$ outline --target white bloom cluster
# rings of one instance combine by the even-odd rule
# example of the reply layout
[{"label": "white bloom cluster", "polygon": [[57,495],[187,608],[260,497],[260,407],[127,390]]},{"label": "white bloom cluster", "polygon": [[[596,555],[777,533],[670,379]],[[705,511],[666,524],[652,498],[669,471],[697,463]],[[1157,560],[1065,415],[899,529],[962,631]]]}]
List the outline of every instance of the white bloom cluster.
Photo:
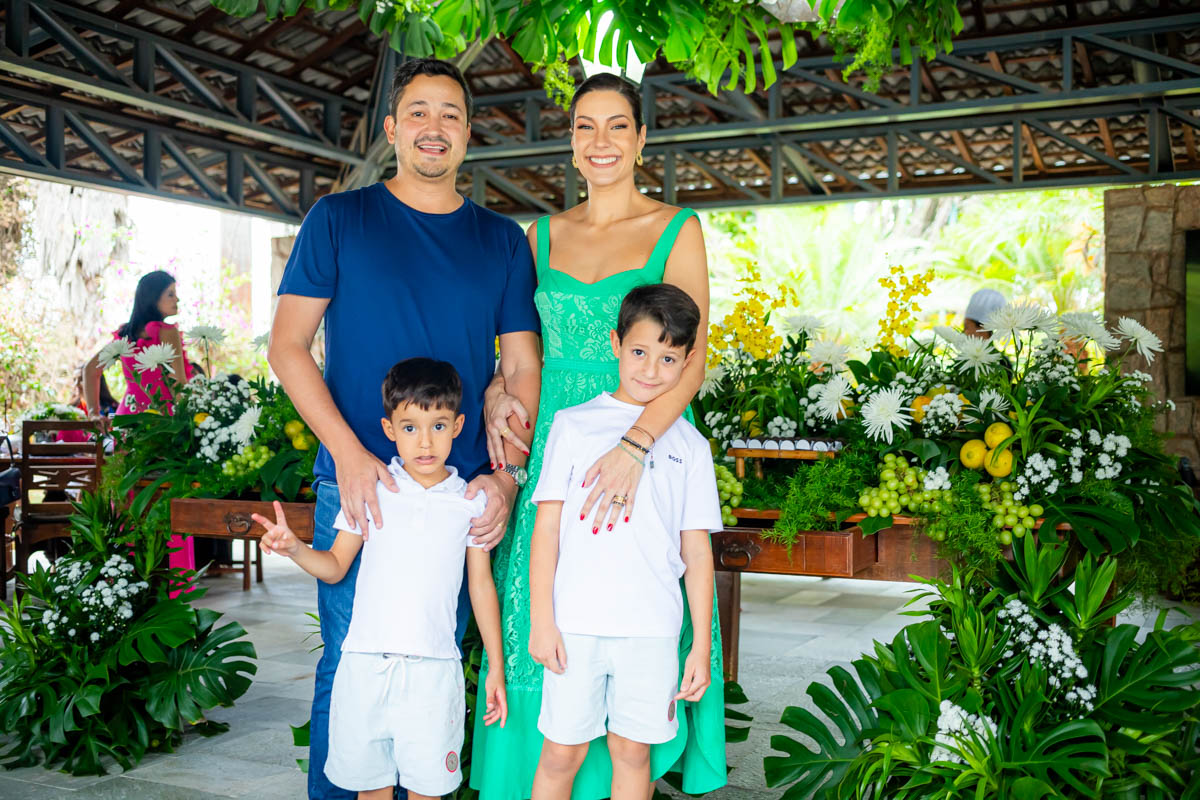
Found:
[{"label": "white bloom cluster", "polygon": [[733,414],[724,412],[712,411],[705,415],[704,421],[711,431],[713,438],[717,440],[722,451],[729,448],[729,442],[739,433]]},{"label": "white bloom cluster", "polygon": [[803,418],[805,429],[810,432],[821,430],[825,427],[825,422],[821,414],[819,401],[823,395],[826,384],[818,383],[810,386],[805,397],[801,397],[798,402]]},{"label": "white bloom cluster", "polygon": [[1120,476],[1123,466],[1120,460],[1127,456],[1132,443],[1127,436],[1113,433],[1102,435],[1094,428],[1083,432],[1073,428],[1066,437],[1070,446],[1068,462],[1071,471],[1070,476],[1071,483],[1080,483],[1086,475],[1084,467],[1084,461],[1096,464],[1093,476],[1099,480],[1111,480]]},{"label": "white bloom cluster", "polygon": [[936,438],[944,436],[954,430],[957,426],[965,404],[957,394],[943,393],[935,397],[925,407],[925,413],[921,423],[923,432],[927,437]]},{"label": "white bloom cluster", "polygon": [[1013,596],[997,614],[998,620],[1007,621],[1013,628],[1013,635],[1004,654],[1006,658],[1018,658],[1023,661],[1040,662],[1047,670],[1050,689],[1063,691],[1063,699],[1080,710],[1091,712],[1096,695],[1095,687],[1085,682],[1089,676],[1087,668],[1076,653],[1072,639],[1062,627],[1055,622],[1043,627],[1020,599]]},{"label": "white bloom cluster", "polygon": [[923,491],[951,490],[951,483],[949,474],[947,470],[944,466],[940,466],[935,469],[926,473],[923,485]]},{"label": "white bloom cluster", "polygon": [[767,423],[766,429],[768,436],[779,438],[791,438],[795,436],[798,429],[797,421],[786,419],[781,416],[777,416]]},{"label": "white bloom cluster", "polygon": [[1142,383],[1149,383],[1153,381],[1153,377],[1149,374],[1138,370],[1132,370],[1127,376]]},{"label": "white bloom cluster", "polygon": [[1060,386],[1076,392],[1080,390],[1077,374],[1077,365],[1073,357],[1066,351],[1064,343],[1058,339],[1050,337],[1042,341],[1036,349],[1032,364],[1026,374],[1025,379],[1027,383],[1041,386],[1047,389]]},{"label": "white bloom cluster", "polygon": [[[95,581],[78,591],[79,583],[87,578],[92,569],[91,565],[83,561],[62,559],[56,566],[54,576],[54,591],[59,600],[59,607],[44,610],[40,619],[48,634],[74,638],[83,630],[91,629],[87,638],[90,643],[110,640],[120,635],[134,616],[134,601],[149,589],[148,582],[133,580],[134,567],[120,555],[113,554],[104,562]],[[77,591],[78,609],[70,608]]]},{"label": "white bloom cluster", "polygon": [[986,716],[972,714],[948,700],[943,700],[939,707],[938,730],[935,738],[936,744],[931,754],[931,761],[946,761],[954,763],[963,763],[962,751],[964,746],[970,746],[974,741],[985,746],[989,738],[995,738],[998,731],[996,723]]},{"label": "white bloom cluster", "polygon": [[239,451],[253,440],[253,432],[261,418],[261,408],[252,405],[251,390],[247,382],[233,383],[226,375],[218,375],[211,378],[197,377],[187,384],[181,400],[188,413],[207,415],[195,425],[199,436],[199,454],[213,464]]},{"label": "white bloom cluster", "polygon": [[1040,499],[1056,494],[1061,486],[1061,476],[1057,473],[1058,465],[1056,460],[1036,451],[1028,457],[1015,481],[1016,485],[1012,497],[1019,502],[1029,499]]}]

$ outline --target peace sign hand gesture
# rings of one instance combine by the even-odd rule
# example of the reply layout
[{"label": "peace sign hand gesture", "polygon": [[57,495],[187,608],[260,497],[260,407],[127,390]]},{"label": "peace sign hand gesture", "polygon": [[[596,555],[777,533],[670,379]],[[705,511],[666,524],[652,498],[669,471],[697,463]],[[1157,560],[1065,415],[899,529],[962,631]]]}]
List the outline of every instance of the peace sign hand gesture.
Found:
[{"label": "peace sign hand gesture", "polygon": [[280,501],[273,502],[276,518],[273,524],[269,519],[257,514],[252,514],[252,519],[266,529],[260,540],[260,547],[267,553],[277,552],[290,558],[294,557],[301,548],[302,543],[288,526]]}]

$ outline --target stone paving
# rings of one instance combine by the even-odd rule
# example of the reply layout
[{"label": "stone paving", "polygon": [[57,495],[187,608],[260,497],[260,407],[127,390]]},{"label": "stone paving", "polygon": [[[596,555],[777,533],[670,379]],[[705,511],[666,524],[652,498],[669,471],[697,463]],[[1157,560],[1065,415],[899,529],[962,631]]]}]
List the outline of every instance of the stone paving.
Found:
[{"label": "stone paving", "polygon": [[[96,800],[211,800],[218,798],[250,798],[256,800],[303,800],[306,780],[295,764],[306,752],[293,746],[289,726],[307,721],[314,668],[319,654],[309,650],[318,638],[304,639],[314,628],[306,613],[315,610],[315,582],[287,560],[267,558],[265,581],[243,594],[237,574],[205,579],[208,592],[201,602],[242,623],[257,648],[259,669],[252,686],[234,708],[212,710],[210,718],[230,723],[229,732],[212,738],[189,735],[176,753],[149,755],[135,770],[99,777],[75,778],[39,767],[0,772],[0,797],[4,800],[56,800],[63,797]],[[740,681],[750,701],[743,709],[755,717],[748,742],[729,746],[730,784],[710,797],[733,800],[759,800],[778,797],[780,792],[765,787],[761,760],[771,753],[770,736],[791,731],[778,722],[786,705],[799,705],[812,709],[804,688],[833,664],[847,664],[871,646],[872,639],[889,639],[911,619],[900,614],[914,584],[812,578],[750,575],[743,578]],[[1120,621],[1151,625],[1154,615],[1138,613]]]}]

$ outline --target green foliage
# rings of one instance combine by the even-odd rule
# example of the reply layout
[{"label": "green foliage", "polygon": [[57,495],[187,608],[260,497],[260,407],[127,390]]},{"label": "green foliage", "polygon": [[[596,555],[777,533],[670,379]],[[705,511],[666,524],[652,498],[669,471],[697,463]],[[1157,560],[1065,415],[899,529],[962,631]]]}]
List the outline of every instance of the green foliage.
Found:
[{"label": "green foliage", "polygon": [[805,530],[836,530],[844,519],[858,510],[859,489],[874,475],[876,453],[864,443],[858,447],[846,447],[836,458],[820,459],[796,470],[789,482],[788,493],[780,510],[780,518],[772,531],[763,534],[767,538],[791,545]]},{"label": "green foliage", "polygon": [[996,529],[992,524],[993,513],[983,508],[983,501],[976,489],[980,479],[978,473],[964,470],[951,484],[951,500],[943,505],[943,511],[936,515],[937,523],[947,536],[943,546],[947,554],[961,558],[964,564],[985,573],[995,570],[997,561],[1001,556],[1001,548],[997,540]]},{"label": "green foliage", "polygon": [[852,663],[858,680],[840,666],[828,671],[833,687],[815,681],[807,692],[826,719],[790,706],[781,720],[805,738],[777,735],[771,745],[783,754],[764,759],[768,786],[788,787],[783,798],[889,797],[900,798],[1011,797],[1015,798],[1182,797],[1196,794],[1200,655],[1193,626],[1154,630],[1139,644],[1136,625],[1109,627],[1102,622],[1129,603],[1126,595],[1107,601],[1117,570],[1116,562],[1085,555],[1074,571],[1061,572],[1069,546],[1028,537],[1014,546],[1014,562],[992,578],[955,567],[950,583],[931,581],[929,620],[905,627],[890,644],[875,642],[875,651]]},{"label": "green foliage", "polygon": [[741,506],[750,509],[780,509],[788,493],[791,477],[795,472],[790,466],[768,462],[764,466],[764,475],[761,480],[748,474],[743,481],[743,494]]},{"label": "green foliage", "polygon": [[42,383],[44,377],[39,367],[42,345],[35,337],[37,332],[24,325],[19,324],[19,315],[6,316],[0,323],[0,420],[6,430],[12,430],[16,410],[30,405],[37,399],[44,396],[47,387]]},{"label": "green foliage", "polygon": [[[268,20],[295,15],[301,9],[357,9],[362,20],[376,36],[385,37],[392,48],[414,57],[450,58],[464,51],[471,43],[496,35],[504,37],[527,64],[544,65],[581,55],[608,65],[626,66],[630,50],[645,64],[660,56],[693,76],[716,94],[719,87],[753,93],[761,79],[764,88],[777,81],[776,57],[785,70],[797,61],[795,38],[799,30],[829,35],[842,57],[853,50],[857,55],[846,70],[866,69],[868,86],[876,86],[883,71],[892,65],[892,48],[900,47],[902,63],[910,63],[912,48],[919,48],[927,59],[951,49],[951,36],[960,31],[963,24],[954,0],[846,0],[839,12],[834,1],[819,4],[820,22],[785,24],[754,4],[732,0],[669,0],[659,3],[611,0],[394,0],[213,0],[211,4],[231,15],[245,17],[262,12]],[[600,18],[611,13],[612,23],[603,37],[598,30]],[[772,51],[770,41],[777,37],[781,43],[777,57]],[[563,87],[557,82],[547,87],[556,94]]]},{"label": "green foliage", "polygon": [[[247,690],[255,670],[255,650],[238,623],[217,626],[221,613],[191,606],[205,591],[198,588],[171,596],[171,588],[184,576],[165,566],[165,553],[152,533],[148,538],[138,519],[112,501],[113,495],[84,495],[72,519],[72,555],[59,560],[53,573],[40,568],[22,579],[27,593],[10,605],[0,603],[0,730],[6,731],[8,748],[0,757],[8,768],[42,763],[76,775],[105,774],[102,759],[113,758],[124,770],[134,767],[149,750],[170,750],[188,729],[210,735],[224,727],[204,720],[205,709],[230,705]],[[89,601],[108,594],[129,598],[129,615],[94,612]]]}]

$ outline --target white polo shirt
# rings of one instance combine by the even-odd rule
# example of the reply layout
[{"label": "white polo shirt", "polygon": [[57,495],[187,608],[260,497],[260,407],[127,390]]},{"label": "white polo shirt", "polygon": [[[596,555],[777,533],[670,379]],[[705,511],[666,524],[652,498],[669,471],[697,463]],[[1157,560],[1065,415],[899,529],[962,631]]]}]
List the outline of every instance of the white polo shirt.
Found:
[{"label": "white polo shirt", "polygon": [[549,434],[533,502],[564,501],[554,588],[555,621],[562,632],[600,636],[637,637],[677,637],[682,623],[682,594],[678,583],[686,568],[681,556],[681,530],[723,530],[710,444],[690,423],[680,419],[655,442],[641,478],[630,523],[619,522],[611,533],[603,528],[593,535],[595,509],[582,522],[577,515],[592,488],[582,488],[583,476],[599,457],[611,450],[641,414],[645,407],[622,402],[605,393],[583,404],[558,411]]},{"label": "white polo shirt", "polygon": [[[471,519],[480,515],[486,506],[486,496],[481,492],[471,501],[464,497],[466,483],[452,466],[448,478],[426,490],[402,468],[402,460],[397,455],[387,467],[400,489],[394,493],[377,483],[377,495],[385,525],[379,529],[371,519],[357,577],[351,621],[342,652],[394,653],[434,658],[462,658],[455,640],[457,603],[462,583],[466,548],[475,546],[469,533]],[[358,535],[344,513],[339,511],[333,528]]]}]

